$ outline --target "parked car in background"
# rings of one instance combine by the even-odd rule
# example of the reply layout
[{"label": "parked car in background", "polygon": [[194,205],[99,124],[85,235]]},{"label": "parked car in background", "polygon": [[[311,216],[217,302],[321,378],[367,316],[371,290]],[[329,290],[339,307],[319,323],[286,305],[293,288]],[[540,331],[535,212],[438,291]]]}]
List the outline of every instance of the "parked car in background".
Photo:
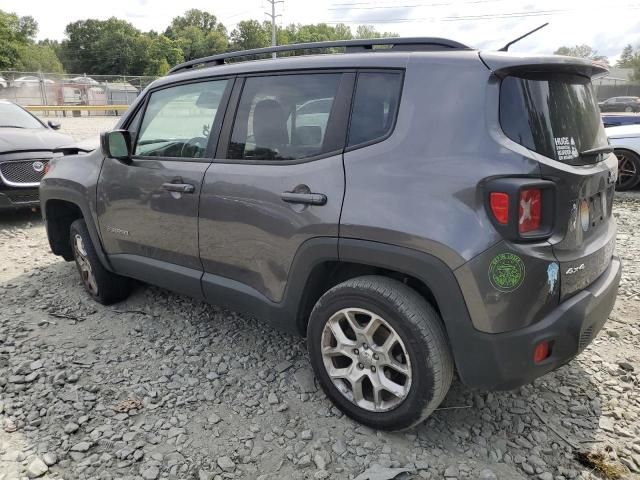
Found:
[{"label": "parked car in background", "polygon": [[8,86],[8,82],[2,77],[0,77],[0,88],[7,88]]},{"label": "parked car in background", "polygon": [[53,131],[60,128],[60,124],[51,120],[46,124],[19,106],[6,100],[0,100],[0,210],[39,206],[39,200],[38,189],[40,181],[44,174],[47,163],[55,156],[54,149],[64,146],[70,146],[74,143],[72,137]]},{"label": "parked car in background", "polygon": [[[477,51],[448,39],[395,38],[302,44],[225,54],[189,61],[153,83],[138,98],[113,131],[101,135],[101,149],[79,158],[54,159],[40,187],[42,209],[52,252],[76,263],[84,288],[93,299],[107,305],[127,298],[131,277],[252,314],[290,332],[306,335],[310,360],[319,383],[338,408],[356,420],[378,429],[397,430],[416,425],[436,409],[449,389],[455,369],[463,383],[481,389],[512,389],[564,365],[588,346],[606,322],[616,298],[622,268],[615,252],[616,225],[612,212],[617,163],[605,133],[590,78],[607,70],[584,59]],[[299,56],[224,64],[228,60],[275,52],[346,47],[346,54]],[[581,99],[581,115],[575,115],[575,98]],[[377,44],[394,47],[375,54]],[[465,102],[449,101],[464,94]]]},{"label": "parked car in background", "polygon": [[30,75],[28,76],[24,76],[16,78],[12,82],[12,86],[19,87],[28,85],[39,84],[41,81],[46,84],[52,84],[56,83],[51,79],[41,78],[37,76]]},{"label": "parked car in background", "polygon": [[71,83],[73,83],[87,85],[99,85],[99,82],[90,77],[84,76],[80,76],[72,78],[66,82]]},{"label": "parked car in background", "polygon": [[619,97],[613,97],[599,103],[600,110],[603,112],[640,112],[640,97],[628,96],[621,96]]},{"label": "parked car in background", "polygon": [[605,128],[617,126],[626,125],[640,124],[640,113],[603,113],[601,115]]},{"label": "parked car in background", "polygon": [[640,181],[640,125],[624,125],[607,128],[605,130],[609,139],[610,144],[614,147],[614,152],[618,159],[618,177],[616,185],[616,189],[620,191],[628,190],[637,186]]}]

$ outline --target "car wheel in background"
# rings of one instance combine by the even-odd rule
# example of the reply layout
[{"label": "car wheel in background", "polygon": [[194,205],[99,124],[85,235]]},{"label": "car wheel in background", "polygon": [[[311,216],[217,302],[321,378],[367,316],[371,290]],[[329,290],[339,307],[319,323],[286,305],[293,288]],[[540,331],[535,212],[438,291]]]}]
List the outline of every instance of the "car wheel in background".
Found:
[{"label": "car wheel in background", "polygon": [[118,302],[124,299],[129,295],[131,286],[130,280],[110,272],[104,268],[97,255],[84,220],[80,219],[73,222],[70,228],[70,239],[73,256],[84,287],[94,300],[106,305]]},{"label": "car wheel in background", "polygon": [[624,110],[625,112],[629,112],[629,113],[634,111],[634,109],[630,106],[626,106]]},{"label": "car wheel in background", "polygon": [[431,414],[443,400],[452,382],[454,363],[442,322],[437,313],[427,301],[415,291],[397,280],[375,276],[364,276],[349,280],[332,288],[321,297],[311,313],[307,335],[308,348],[314,372],[326,394],[346,415],[368,426],[384,430],[402,430],[418,424]]},{"label": "car wheel in background", "polygon": [[620,150],[616,149],[614,152],[618,160],[618,178],[616,184],[616,190],[623,191],[634,188],[640,181],[640,156],[628,150]]}]

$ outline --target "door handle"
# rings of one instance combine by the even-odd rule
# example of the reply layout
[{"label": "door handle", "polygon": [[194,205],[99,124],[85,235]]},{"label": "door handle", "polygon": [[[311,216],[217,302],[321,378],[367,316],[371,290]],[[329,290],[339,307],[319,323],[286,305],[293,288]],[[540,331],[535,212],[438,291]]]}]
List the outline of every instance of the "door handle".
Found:
[{"label": "door handle", "polygon": [[325,205],[327,202],[327,196],[323,194],[319,193],[309,193],[287,192],[283,192],[281,196],[282,200],[288,203],[300,204],[317,205]]},{"label": "door handle", "polygon": [[163,183],[162,188],[170,192],[189,193],[195,193],[195,186],[191,184],[179,183]]}]

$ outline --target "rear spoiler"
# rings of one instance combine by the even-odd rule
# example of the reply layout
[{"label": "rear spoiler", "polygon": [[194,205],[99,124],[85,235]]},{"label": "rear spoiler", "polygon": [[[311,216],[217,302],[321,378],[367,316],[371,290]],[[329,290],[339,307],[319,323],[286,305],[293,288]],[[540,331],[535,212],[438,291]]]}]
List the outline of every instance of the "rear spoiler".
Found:
[{"label": "rear spoiler", "polygon": [[486,67],[496,75],[501,77],[526,73],[571,73],[586,76],[593,79],[607,75],[610,71],[605,66],[599,63],[584,59],[574,57],[555,55],[515,55],[512,53],[506,53],[490,51],[484,52],[479,52],[479,57]]}]

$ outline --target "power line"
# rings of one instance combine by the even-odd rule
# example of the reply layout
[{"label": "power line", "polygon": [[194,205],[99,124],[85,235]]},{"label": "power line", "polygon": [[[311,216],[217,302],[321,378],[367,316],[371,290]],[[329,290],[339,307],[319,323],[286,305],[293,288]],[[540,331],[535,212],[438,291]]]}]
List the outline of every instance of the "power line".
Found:
[{"label": "power line", "polygon": [[[425,5],[424,3],[418,4],[400,5],[402,4],[372,6],[371,2],[338,3],[334,4],[326,10],[370,10],[385,9],[408,8],[425,8],[429,7],[452,6],[471,4],[479,4],[500,2],[506,0],[467,0],[469,1],[451,3],[453,2],[430,3]],[[367,5],[365,6],[358,6],[360,5]]]},{"label": "power line", "polygon": [[[542,17],[569,13],[578,11],[575,9],[557,9],[553,10],[528,11],[522,12],[513,12],[501,14],[494,14],[451,16],[441,17],[407,18],[385,19],[343,20],[336,20],[324,21],[321,23],[334,24],[372,24],[395,23],[408,23],[426,21],[438,21],[449,22],[479,20],[494,20],[531,17]],[[640,9],[640,6],[627,6],[623,6],[625,10],[635,10]],[[608,13],[612,10],[607,9]]]}]

